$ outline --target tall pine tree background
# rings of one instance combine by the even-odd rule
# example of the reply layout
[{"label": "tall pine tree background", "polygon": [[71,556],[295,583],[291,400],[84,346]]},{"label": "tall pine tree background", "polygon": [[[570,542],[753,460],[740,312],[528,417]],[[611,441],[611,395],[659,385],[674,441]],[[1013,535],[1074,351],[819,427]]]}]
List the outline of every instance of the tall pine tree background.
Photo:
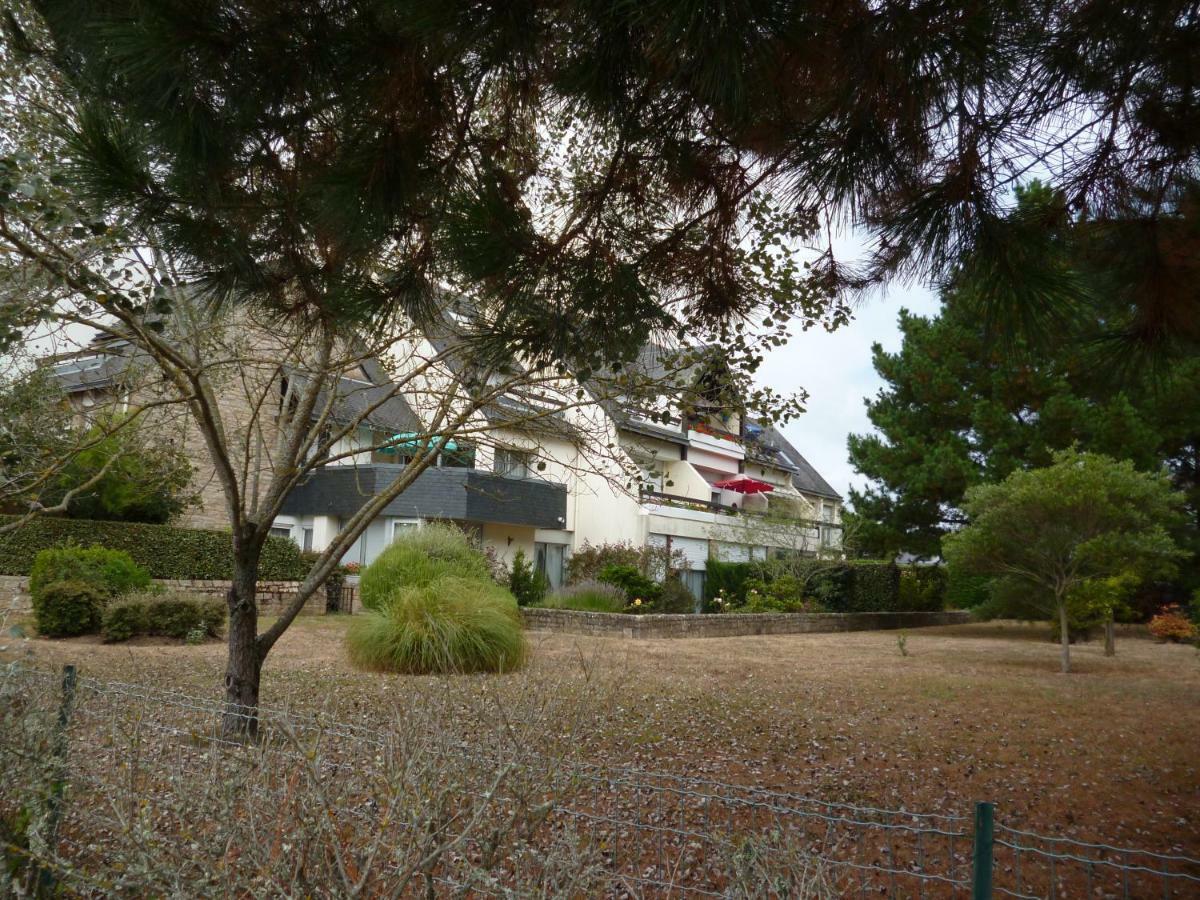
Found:
[{"label": "tall pine tree background", "polygon": [[1200,543],[1200,358],[1179,356],[1152,367],[1123,368],[1096,334],[1121,310],[1088,304],[1062,332],[1037,340],[1015,330],[997,328],[981,311],[970,288],[946,289],[939,316],[924,317],[902,310],[899,319],[903,346],[893,354],[875,344],[872,363],[886,386],[865,403],[874,432],[849,436],[849,460],[869,480],[865,488],[849,492],[860,550],[871,557],[906,553],[929,559],[940,557],[944,535],[967,522],[960,506],[968,487],[1001,481],[1014,470],[1050,465],[1054,452],[1072,446],[1129,461],[1146,472],[1167,467],[1177,488],[1187,494],[1187,523],[1176,539],[1193,554],[1181,567],[1180,591],[1200,586],[1196,566]]}]

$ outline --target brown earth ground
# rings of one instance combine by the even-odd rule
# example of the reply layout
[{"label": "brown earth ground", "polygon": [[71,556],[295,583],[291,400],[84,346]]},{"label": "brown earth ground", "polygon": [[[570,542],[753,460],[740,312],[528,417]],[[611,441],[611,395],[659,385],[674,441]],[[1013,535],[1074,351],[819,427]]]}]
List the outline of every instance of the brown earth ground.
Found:
[{"label": "brown earth ground", "polygon": [[[456,689],[479,693],[533,692],[551,684],[596,695],[571,740],[592,760],[795,792],[829,800],[924,812],[968,813],[974,800],[992,800],[1006,825],[1157,851],[1200,856],[1200,652],[1187,645],[1160,645],[1144,637],[1122,637],[1116,658],[1104,658],[1099,642],[1073,647],[1074,674],[1058,674],[1058,651],[1043,628],[1011,622],[911,630],[903,656],[894,632],[642,641],[533,633],[530,665],[518,675],[458,677]],[[316,616],[301,618],[271,653],[264,677],[263,704],[315,709],[356,721],[380,721],[404,702],[406,689],[423,688],[436,679],[354,672],[341,641],[347,619]],[[209,697],[218,696],[224,646],[194,646],[144,639],[108,646],[94,638],[54,641],[3,637],[0,658],[29,655],[40,665],[76,664],[84,674],[105,680],[138,681]]]}]

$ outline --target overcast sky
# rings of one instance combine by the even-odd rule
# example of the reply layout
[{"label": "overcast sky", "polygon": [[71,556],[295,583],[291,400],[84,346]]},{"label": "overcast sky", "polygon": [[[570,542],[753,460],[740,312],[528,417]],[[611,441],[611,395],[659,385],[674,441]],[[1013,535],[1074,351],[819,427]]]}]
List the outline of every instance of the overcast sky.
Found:
[{"label": "overcast sky", "polygon": [[803,389],[809,392],[807,412],[783,428],[785,435],[833,487],[845,496],[851,483],[861,488],[865,480],[855,473],[847,460],[847,435],[870,430],[863,399],[874,396],[883,384],[871,365],[871,346],[877,341],[890,351],[897,350],[901,342],[897,321],[901,307],[923,315],[937,312],[937,298],[929,289],[896,285],[881,296],[874,295],[856,310],[855,318],[849,324],[831,334],[819,329],[797,334],[788,344],[767,356],[760,371],[760,381],[781,391]]}]

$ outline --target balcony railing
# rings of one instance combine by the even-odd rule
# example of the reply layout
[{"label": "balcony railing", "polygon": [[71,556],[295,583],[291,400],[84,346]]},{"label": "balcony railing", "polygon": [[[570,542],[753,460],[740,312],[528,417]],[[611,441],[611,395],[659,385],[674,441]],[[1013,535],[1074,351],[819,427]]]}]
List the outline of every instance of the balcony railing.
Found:
[{"label": "balcony railing", "polygon": [[[650,490],[643,490],[640,495],[643,501],[674,508],[689,509],[721,515],[736,516],[740,515],[764,518],[769,515],[768,511],[741,508],[710,500],[706,500]],[[818,530],[822,546],[836,546],[843,525],[798,517],[787,517],[786,523]]]},{"label": "balcony railing", "polygon": [[[379,515],[409,518],[441,519],[521,525],[555,529],[564,527],[566,512],[566,486],[545,480],[510,478],[480,470],[457,467],[431,467],[420,473],[409,486],[380,511]],[[373,464],[357,466],[327,466],[316,470],[286,498],[282,512],[289,515],[330,515],[348,519],[372,497],[387,489],[404,472],[404,465]]]},{"label": "balcony railing", "polygon": [[741,435],[725,430],[702,421],[690,421],[686,423],[685,430],[690,430],[715,438],[732,442],[739,444],[743,443],[743,439]]}]

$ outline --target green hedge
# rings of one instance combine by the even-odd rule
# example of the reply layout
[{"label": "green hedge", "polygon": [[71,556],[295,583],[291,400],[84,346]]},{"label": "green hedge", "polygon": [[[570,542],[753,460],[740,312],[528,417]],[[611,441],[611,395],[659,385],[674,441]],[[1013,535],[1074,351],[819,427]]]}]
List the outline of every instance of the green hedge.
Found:
[{"label": "green hedge", "polygon": [[947,582],[945,594],[945,604],[952,609],[972,609],[987,603],[990,597],[992,579],[987,576],[966,575],[949,571],[947,577]]},{"label": "green hedge", "polygon": [[939,611],[945,608],[948,583],[948,575],[945,567],[939,565],[917,566],[909,565],[901,568],[900,593],[900,609],[908,611]]},{"label": "green hedge", "polygon": [[[175,526],[44,517],[34,519],[14,531],[0,535],[0,575],[30,575],[37,552],[45,549],[70,545],[85,546],[97,545],[127,552],[134,562],[148,570],[153,579],[229,579],[232,574],[231,540],[228,532],[181,528]],[[301,580],[309,571],[296,544],[287,538],[269,537],[263,549],[259,577],[263,580]]]},{"label": "green hedge", "polygon": [[850,595],[848,612],[900,611],[900,568],[890,561],[863,560],[850,562]]},{"label": "green hedge", "polygon": [[120,642],[141,634],[185,639],[195,629],[200,629],[208,637],[220,637],[228,613],[223,600],[177,594],[156,595],[145,593],[113,602],[105,609],[101,629],[106,642]]},{"label": "green hedge", "polygon": [[113,597],[149,587],[152,578],[146,569],[137,565],[128,554],[123,551],[96,546],[86,548],[73,546],[42,549],[35,557],[29,579],[29,592],[35,601],[46,586],[63,581],[75,581],[87,583]]},{"label": "green hedge", "polygon": [[769,563],[736,563],[708,560],[704,597],[711,602],[722,589],[735,606],[744,603],[747,581],[753,579],[771,580],[773,571],[789,572],[807,585],[806,594],[831,612],[932,611],[944,608],[946,585],[945,572],[939,567],[900,567],[888,560],[833,561],[813,559],[795,562],[786,568],[776,569]]}]

